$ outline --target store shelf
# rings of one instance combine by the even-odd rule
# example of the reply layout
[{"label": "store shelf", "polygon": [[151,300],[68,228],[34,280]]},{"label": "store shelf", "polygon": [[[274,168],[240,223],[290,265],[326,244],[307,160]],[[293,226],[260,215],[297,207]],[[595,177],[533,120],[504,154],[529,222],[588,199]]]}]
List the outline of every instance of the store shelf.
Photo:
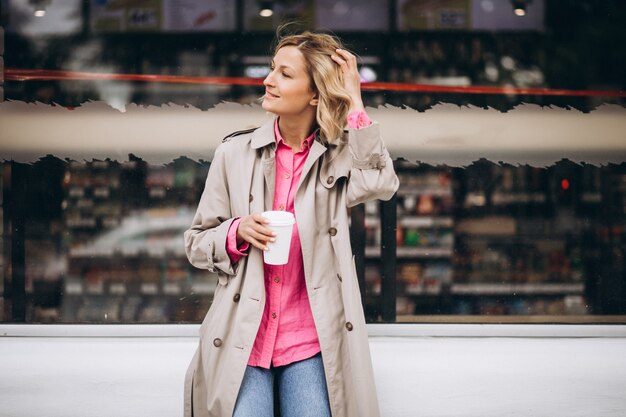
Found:
[{"label": "store shelf", "polygon": [[597,192],[586,192],[581,195],[581,202],[588,203],[595,203],[599,204],[602,203],[602,197],[601,193]]},{"label": "store shelf", "polygon": [[438,285],[429,287],[424,285],[414,286],[408,286],[401,291],[404,296],[440,296],[444,295],[461,296],[487,296],[491,295],[510,296],[546,296],[555,295],[559,296],[568,295],[581,295],[584,291],[584,285],[576,283],[568,284],[494,284],[483,283],[485,284],[453,284],[450,286],[444,286]]},{"label": "store shelf", "polygon": [[[401,227],[416,228],[429,228],[433,227],[450,228],[454,226],[454,219],[450,216],[416,216],[404,215],[399,218],[398,223]],[[367,226],[378,227],[380,223],[380,217],[366,216],[365,223]]]},{"label": "store shelf", "polygon": [[413,296],[437,296],[442,294],[442,290],[441,286],[432,287],[416,286],[407,286],[404,291],[404,295]]},{"label": "store shelf", "polygon": [[[446,258],[451,257],[453,253],[453,249],[449,247],[407,247],[401,246],[396,248],[396,258]],[[381,254],[380,248],[376,247],[366,247],[365,252],[365,256],[368,258],[379,258]]]},{"label": "store shelf", "polygon": [[64,294],[67,296],[82,296],[86,295],[101,296],[116,296],[133,295],[156,296],[179,296],[182,294],[212,295],[215,290],[217,280],[210,280],[210,282],[194,282],[190,285],[186,283],[174,282],[159,283],[153,282],[136,283],[128,285],[124,283],[109,283],[107,286],[103,281],[96,284],[88,284],[78,281],[66,281]]},{"label": "store shelf", "polygon": [[72,251],[70,254],[70,262],[77,263],[85,262],[91,264],[110,264],[112,259],[124,259],[128,260],[135,259],[148,260],[153,259],[161,261],[164,259],[174,259],[187,260],[183,245],[178,243],[178,247],[166,248],[162,247],[144,248],[125,248],[112,250],[108,249],[98,251],[86,252]]},{"label": "store shelf", "polygon": [[468,218],[457,221],[455,227],[455,234],[463,236],[472,236],[492,238],[495,237],[516,237],[518,228],[518,220],[511,216],[497,216],[493,215],[491,216],[476,218]]},{"label": "store shelf", "polygon": [[452,217],[448,216],[404,216],[400,221],[401,226],[406,227],[424,227],[422,228],[435,227],[448,228],[453,227],[454,221]]},{"label": "store shelf", "polygon": [[462,284],[457,283],[452,285],[450,290],[452,294],[457,295],[551,295],[582,294],[584,291],[584,283],[550,283],[534,284],[524,283],[516,284],[484,283]]},{"label": "store shelf", "polygon": [[533,244],[551,242],[565,243],[568,238],[566,235],[550,234],[533,235],[527,234],[482,234],[460,232],[455,233],[456,239],[478,241],[488,241],[500,243],[520,243]]},{"label": "store shelf", "polygon": [[143,295],[159,295],[160,293],[160,287],[161,286],[156,283],[141,283],[140,286],[140,293]]},{"label": "store shelf", "polygon": [[84,192],[84,188],[82,187],[73,187],[68,190],[68,195],[71,197],[80,198],[84,197],[85,193]]},{"label": "store shelf", "polygon": [[509,193],[495,192],[492,196],[492,204],[497,206],[498,205],[521,204],[544,203],[546,202],[546,197],[544,193]]},{"label": "store shelf", "polygon": [[112,283],[109,288],[109,293],[113,295],[125,295],[127,292],[127,288],[125,284],[121,283]]},{"label": "store shelf", "polygon": [[397,192],[398,196],[417,195],[445,196],[452,196],[452,189],[449,187],[423,186],[418,186],[416,187],[400,187]]},{"label": "store shelf", "polygon": [[93,192],[94,197],[103,198],[108,198],[110,195],[110,191],[109,187],[105,186],[101,186],[94,189]]},{"label": "store shelf", "polygon": [[217,283],[217,279],[216,279],[209,282],[195,282],[191,284],[191,294],[213,294],[215,290]]}]

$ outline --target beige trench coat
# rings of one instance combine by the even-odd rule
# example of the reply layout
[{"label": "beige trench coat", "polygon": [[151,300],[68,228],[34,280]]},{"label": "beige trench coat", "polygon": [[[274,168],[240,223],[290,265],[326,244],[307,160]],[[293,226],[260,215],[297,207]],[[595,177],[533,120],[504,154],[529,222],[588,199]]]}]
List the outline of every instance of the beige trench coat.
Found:
[{"label": "beige trench coat", "polygon": [[[295,196],[295,215],[300,235],[307,290],[321,348],[331,409],[333,417],[379,417],[379,409],[359,288],[350,243],[347,207],[373,199],[390,199],[398,188],[398,180],[388,153],[380,137],[379,125],[375,122],[364,129],[349,129],[339,144],[331,146],[317,136],[308,155]],[[194,266],[216,272],[219,278],[213,302],[200,328],[199,346],[188,368],[185,380],[184,415],[188,417],[231,417],[265,305],[264,271],[261,250],[251,247],[248,255],[232,266],[225,249],[227,232],[233,218],[272,209],[275,178],[275,140],[272,120],[255,130],[237,132],[224,140],[216,150],[207,178],[205,188],[191,227],[184,234],[187,257]]]}]

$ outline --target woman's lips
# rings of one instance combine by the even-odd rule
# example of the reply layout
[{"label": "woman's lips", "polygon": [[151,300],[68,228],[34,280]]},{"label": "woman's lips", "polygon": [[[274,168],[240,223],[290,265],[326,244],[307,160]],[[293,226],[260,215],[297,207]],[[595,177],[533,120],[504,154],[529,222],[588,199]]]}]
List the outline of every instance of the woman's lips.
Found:
[{"label": "woman's lips", "polygon": [[265,93],[266,98],[270,98],[270,99],[274,98],[278,98],[279,96],[273,94],[267,91],[266,90],[266,95]]}]

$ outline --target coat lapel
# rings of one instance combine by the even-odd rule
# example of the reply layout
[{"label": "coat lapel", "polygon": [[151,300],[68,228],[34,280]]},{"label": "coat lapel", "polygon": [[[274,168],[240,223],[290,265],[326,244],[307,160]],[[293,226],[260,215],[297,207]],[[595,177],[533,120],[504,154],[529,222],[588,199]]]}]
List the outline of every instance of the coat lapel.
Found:
[{"label": "coat lapel", "polygon": [[273,205],[273,201],[275,190],[275,154],[273,149],[267,148],[263,150],[262,161],[263,172],[265,181],[265,190],[264,203],[265,201],[264,210],[271,210]]},{"label": "coat lapel", "polygon": [[264,204],[264,210],[272,210],[275,187],[275,159],[276,141],[274,133],[274,128],[275,118],[263,124],[260,128],[254,131],[251,140],[251,148],[261,153],[261,164],[265,181]]},{"label": "coat lapel", "polygon": [[314,140],[304,165],[300,178],[298,185],[297,190],[299,190],[300,186],[304,183],[311,169],[319,158],[326,152],[327,148],[321,143],[317,140]]}]

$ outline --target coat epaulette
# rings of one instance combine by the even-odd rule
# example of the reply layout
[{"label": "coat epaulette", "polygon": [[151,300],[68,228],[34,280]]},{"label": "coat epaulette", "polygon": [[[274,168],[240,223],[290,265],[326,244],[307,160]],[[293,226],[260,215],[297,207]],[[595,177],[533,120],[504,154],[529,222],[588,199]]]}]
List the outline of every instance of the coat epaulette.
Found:
[{"label": "coat epaulette", "polygon": [[254,127],[254,128],[247,129],[238,131],[236,131],[223,138],[222,142],[225,142],[229,141],[234,137],[244,134],[252,132],[257,129],[258,129],[258,127]]}]

